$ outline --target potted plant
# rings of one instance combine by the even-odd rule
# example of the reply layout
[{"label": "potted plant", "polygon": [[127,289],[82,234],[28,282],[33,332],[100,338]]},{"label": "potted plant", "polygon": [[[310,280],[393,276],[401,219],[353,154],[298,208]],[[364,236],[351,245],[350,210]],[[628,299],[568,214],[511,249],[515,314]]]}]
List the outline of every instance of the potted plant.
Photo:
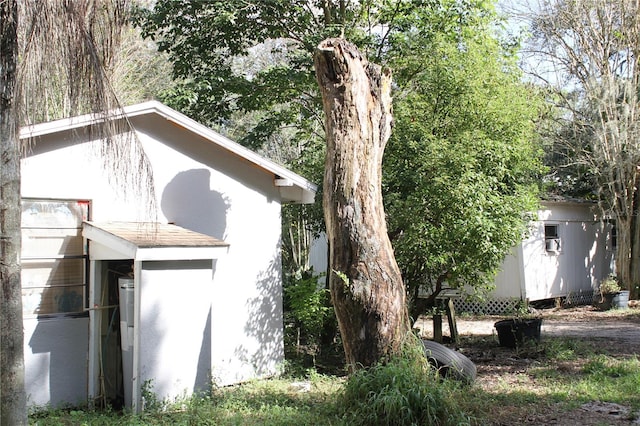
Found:
[{"label": "potted plant", "polygon": [[595,300],[595,306],[601,310],[607,310],[613,308],[626,308],[628,305],[629,295],[629,291],[622,289],[615,276],[611,275],[600,282],[599,289],[600,295],[599,300]]},{"label": "potted plant", "polygon": [[515,315],[511,318],[498,321],[493,325],[496,329],[500,346],[515,348],[521,347],[528,342],[538,343],[540,341],[541,331],[542,317],[529,307],[527,301],[520,301],[513,311]]}]

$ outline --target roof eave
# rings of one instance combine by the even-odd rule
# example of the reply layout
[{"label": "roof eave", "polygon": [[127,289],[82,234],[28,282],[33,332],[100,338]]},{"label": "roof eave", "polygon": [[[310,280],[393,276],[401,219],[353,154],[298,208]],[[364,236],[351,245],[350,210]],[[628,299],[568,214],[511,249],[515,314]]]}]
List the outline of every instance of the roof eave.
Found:
[{"label": "roof eave", "polygon": [[106,114],[89,114],[23,127],[20,131],[20,139],[27,139],[54,133],[77,129],[82,127],[94,125],[109,119],[118,120],[125,117],[129,118],[151,114],[156,114],[191,132],[200,136],[243,158],[252,164],[274,175],[274,180],[284,179],[300,189],[299,196],[289,195],[288,198],[284,197],[282,201],[306,204],[314,202],[317,186],[303,177],[231,140],[177,111],[157,101],[149,101],[129,106]]}]

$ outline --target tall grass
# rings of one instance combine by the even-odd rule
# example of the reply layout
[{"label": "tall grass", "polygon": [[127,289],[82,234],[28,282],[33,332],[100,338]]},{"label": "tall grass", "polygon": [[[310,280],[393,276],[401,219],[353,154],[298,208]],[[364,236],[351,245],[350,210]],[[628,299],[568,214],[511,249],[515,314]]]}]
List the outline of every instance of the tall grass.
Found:
[{"label": "tall grass", "polygon": [[423,354],[416,356],[413,348],[385,362],[356,372],[348,380],[339,395],[338,409],[343,419],[349,425],[457,425],[470,424],[470,420],[456,405],[454,395],[460,389],[452,382],[440,379],[437,373],[426,361]]},{"label": "tall grass", "polygon": [[[357,372],[347,379],[340,377],[319,375],[311,370],[304,376],[258,381],[232,387],[215,389],[209,394],[174,402],[137,415],[112,411],[92,411],[80,409],[52,410],[30,415],[30,423],[44,426],[57,425],[280,425],[450,425],[521,424],[533,413],[543,413],[548,409],[561,416],[589,401],[612,402],[628,406],[634,411],[640,410],[640,361],[637,357],[615,358],[601,343],[575,339],[547,338],[533,360],[514,364],[518,368],[492,376],[490,388],[482,385],[483,377],[476,385],[464,386],[439,377],[416,352],[390,359],[387,363]],[[309,387],[304,392],[292,384],[303,380]],[[476,346],[493,344],[475,341]]]},{"label": "tall grass", "polygon": [[201,395],[157,405],[157,409],[151,409],[139,414],[107,410],[103,411],[95,411],[84,409],[62,409],[42,411],[30,415],[30,424],[40,426],[67,425],[144,426],[167,425],[188,425],[192,426],[209,425],[269,425],[280,426],[321,425],[335,425],[342,424],[335,410],[335,395],[343,382],[341,378],[313,375],[304,379],[310,386],[309,391],[301,391],[292,385],[292,380],[272,379],[251,382],[236,386],[214,389],[210,395]]}]

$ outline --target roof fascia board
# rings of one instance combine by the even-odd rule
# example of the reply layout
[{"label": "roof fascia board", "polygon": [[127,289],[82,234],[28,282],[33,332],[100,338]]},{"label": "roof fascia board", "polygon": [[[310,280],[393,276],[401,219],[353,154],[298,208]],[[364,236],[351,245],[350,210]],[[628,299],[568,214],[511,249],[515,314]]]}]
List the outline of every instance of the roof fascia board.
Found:
[{"label": "roof fascia board", "polygon": [[220,246],[218,247],[170,247],[138,248],[135,259],[141,261],[157,261],[180,260],[209,260],[218,259],[228,252],[228,246]]},{"label": "roof fascia board", "polygon": [[86,222],[83,225],[82,236],[89,240],[94,241],[105,247],[113,252],[121,253],[126,259],[135,259],[136,254],[138,247],[132,243],[107,232]]},{"label": "roof fascia board", "polygon": [[109,114],[89,114],[42,123],[25,126],[20,129],[20,139],[28,139],[50,134],[73,130],[94,125],[109,120],[119,120],[125,117],[126,112],[123,110],[116,110]]}]

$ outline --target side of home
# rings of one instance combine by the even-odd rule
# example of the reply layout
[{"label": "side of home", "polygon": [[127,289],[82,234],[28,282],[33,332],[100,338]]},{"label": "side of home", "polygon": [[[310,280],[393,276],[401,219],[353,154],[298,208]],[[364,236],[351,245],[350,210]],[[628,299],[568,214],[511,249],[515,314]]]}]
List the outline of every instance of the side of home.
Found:
[{"label": "side of home", "polygon": [[[315,186],[301,177],[261,157],[155,101],[124,109],[151,167],[155,192],[147,199],[145,183],[130,178],[124,186],[116,185],[101,156],[103,144],[91,133],[96,117],[83,117],[35,126],[22,132],[33,143],[22,164],[23,232],[23,286],[25,341],[26,384],[30,405],[120,402],[137,410],[142,409],[142,393],[152,391],[160,398],[170,399],[208,388],[213,383],[224,385],[275,374],[284,360],[282,320],[281,204],[287,202],[313,202]],[[124,169],[133,170],[134,155]]]},{"label": "side of home", "polygon": [[[537,301],[559,298],[574,304],[588,304],[592,302],[594,291],[598,289],[599,282],[615,271],[614,255],[616,242],[615,229],[610,223],[600,220],[594,203],[574,200],[543,200],[535,220],[530,223],[526,237],[506,257],[494,281],[495,287],[482,301],[459,299],[455,301],[458,310],[489,313],[501,313],[511,310],[521,300]],[[322,235],[313,242],[311,254],[312,263],[315,271],[325,271],[327,263],[326,238]]]},{"label": "side of home", "polygon": [[497,305],[501,303],[508,304],[508,300],[525,300],[534,301],[558,298],[562,298],[571,303],[591,303],[594,293],[600,281],[614,271],[615,235],[615,228],[598,218],[595,203],[565,200],[549,201],[545,200],[537,214],[537,219],[531,223],[527,237],[512,252],[504,261],[502,270],[497,276],[495,282],[496,287],[489,297]]}]

